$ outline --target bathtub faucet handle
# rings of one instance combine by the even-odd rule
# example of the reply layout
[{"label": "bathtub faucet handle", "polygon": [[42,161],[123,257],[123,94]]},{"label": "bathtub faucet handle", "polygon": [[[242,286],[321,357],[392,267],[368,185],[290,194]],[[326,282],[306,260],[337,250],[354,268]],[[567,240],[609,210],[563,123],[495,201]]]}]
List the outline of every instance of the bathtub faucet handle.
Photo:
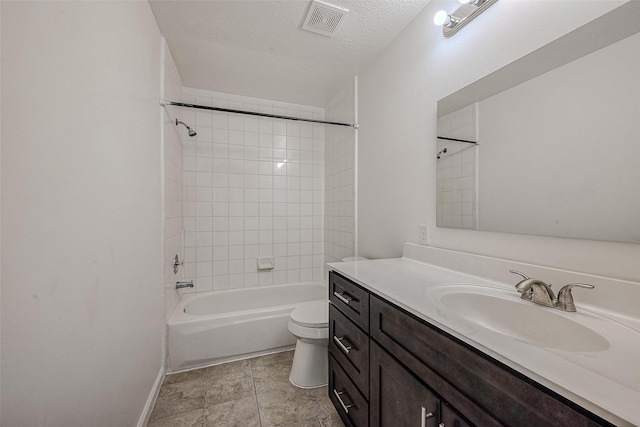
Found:
[{"label": "bathtub faucet handle", "polygon": [[192,288],[194,287],[193,280],[189,280],[191,281],[179,282],[181,281],[176,282],[176,289],[187,288]]},{"label": "bathtub faucet handle", "polygon": [[176,254],[174,258],[173,269],[174,274],[177,274],[178,272],[179,266],[181,266],[185,263],[182,261],[182,263],[179,259],[178,255]]}]

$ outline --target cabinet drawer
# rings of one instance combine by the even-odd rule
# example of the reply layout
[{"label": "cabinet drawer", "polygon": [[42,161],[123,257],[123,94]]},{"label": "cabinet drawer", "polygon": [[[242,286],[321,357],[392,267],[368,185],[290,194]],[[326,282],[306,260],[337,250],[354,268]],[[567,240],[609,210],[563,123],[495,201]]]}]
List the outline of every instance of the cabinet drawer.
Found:
[{"label": "cabinet drawer", "polygon": [[366,398],[368,399],[369,387],[369,337],[343,314],[332,305],[330,305],[329,314],[329,350],[340,364],[344,370]]},{"label": "cabinet drawer", "polygon": [[332,271],[329,273],[329,293],[330,301],[365,331],[369,332],[369,295],[368,291]]},{"label": "cabinet drawer", "polygon": [[437,391],[439,395],[474,424],[481,426],[499,425],[549,427],[583,427],[610,424],[595,415],[572,403],[497,361],[427,323],[372,295],[371,300],[371,336],[419,377]]},{"label": "cabinet drawer", "polygon": [[329,358],[329,388],[328,386],[329,397],[345,425],[349,427],[368,427],[368,406],[367,402],[350,379],[330,353]]}]

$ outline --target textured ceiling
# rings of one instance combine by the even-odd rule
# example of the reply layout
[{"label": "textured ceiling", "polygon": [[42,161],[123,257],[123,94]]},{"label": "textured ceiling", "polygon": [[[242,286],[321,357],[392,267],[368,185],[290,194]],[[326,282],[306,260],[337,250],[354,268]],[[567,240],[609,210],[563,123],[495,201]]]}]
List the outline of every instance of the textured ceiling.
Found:
[{"label": "textured ceiling", "polygon": [[302,30],[301,26],[312,0],[207,0],[150,0],[151,7],[161,32],[167,41],[185,86],[316,106],[326,106],[331,97],[346,85],[361,67],[373,59],[419,13],[429,0],[324,0],[350,10],[341,27],[332,38]]}]

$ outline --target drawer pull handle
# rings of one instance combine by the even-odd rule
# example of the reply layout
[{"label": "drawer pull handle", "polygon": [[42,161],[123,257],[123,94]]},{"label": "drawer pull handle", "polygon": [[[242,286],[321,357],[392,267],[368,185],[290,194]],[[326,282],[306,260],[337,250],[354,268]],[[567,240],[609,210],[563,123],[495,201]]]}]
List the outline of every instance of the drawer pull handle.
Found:
[{"label": "drawer pull handle", "polygon": [[352,348],[352,346],[350,345],[344,345],[342,341],[346,339],[343,337],[338,338],[338,337],[334,335],[333,340],[344,353],[348,354]]},{"label": "drawer pull handle", "polygon": [[422,407],[421,410],[421,427],[426,427],[426,420],[429,418],[434,417],[434,415],[432,412],[428,412],[427,414],[427,411],[425,407]]},{"label": "drawer pull handle", "polygon": [[355,405],[351,404],[346,405],[342,399],[341,395],[349,396],[343,391],[339,392],[333,388],[333,392],[342,407],[347,415],[349,412],[349,408],[355,407],[353,406]]},{"label": "drawer pull handle", "polygon": [[353,298],[346,293],[347,292],[339,293],[336,291],[334,291],[333,294],[335,296],[344,303],[348,305],[353,299]]}]

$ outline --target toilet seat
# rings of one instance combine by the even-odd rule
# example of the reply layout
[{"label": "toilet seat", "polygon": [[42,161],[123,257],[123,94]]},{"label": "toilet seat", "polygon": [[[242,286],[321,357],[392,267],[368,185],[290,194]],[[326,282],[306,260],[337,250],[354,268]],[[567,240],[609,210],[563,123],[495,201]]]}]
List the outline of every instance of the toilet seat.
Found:
[{"label": "toilet seat", "polygon": [[291,312],[290,319],[292,322],[299,326],[307,328],[327,328],[329,323],[328,314],[328,301],[314,301],[301,304]]}]

